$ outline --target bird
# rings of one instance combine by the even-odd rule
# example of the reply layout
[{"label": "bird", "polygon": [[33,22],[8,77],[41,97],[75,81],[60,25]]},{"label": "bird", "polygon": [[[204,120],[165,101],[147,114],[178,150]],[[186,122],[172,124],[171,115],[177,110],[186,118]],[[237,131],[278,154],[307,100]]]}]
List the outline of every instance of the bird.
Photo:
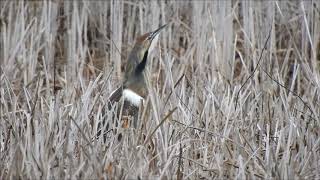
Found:
[{"label": "bird", "polygon": [[[144,101],[148,94],[147,83],[145,72],[148,56],[156,45],[159,37],[160,32],[168,25],[166,24],[153,31],[144,34],[138,37],[130,53],[126,62],[124,74],[122,82],[120,87],[113,91],[108,98],[108,109],[112,109],[113,105],[123,99],[124,104],[122,110],[122,116],[133,116],[133,122],[130,123],[137,129],[137,124],[139,108],[143,105]],[[105,122],[102,123],[105,124]]]}]

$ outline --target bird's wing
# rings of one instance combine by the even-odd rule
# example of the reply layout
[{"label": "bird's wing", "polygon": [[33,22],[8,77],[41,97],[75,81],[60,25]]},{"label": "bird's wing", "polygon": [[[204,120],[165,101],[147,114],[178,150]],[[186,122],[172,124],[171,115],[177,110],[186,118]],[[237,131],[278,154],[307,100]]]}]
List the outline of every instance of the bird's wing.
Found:
[{"label": "bird's wing", "polygon": [[108,99],[111,104],[115,103],[113,102],[118,102],[120,99],[122,95],[123,89],[122,85],[121,87],[118,88],[112,92]]}]

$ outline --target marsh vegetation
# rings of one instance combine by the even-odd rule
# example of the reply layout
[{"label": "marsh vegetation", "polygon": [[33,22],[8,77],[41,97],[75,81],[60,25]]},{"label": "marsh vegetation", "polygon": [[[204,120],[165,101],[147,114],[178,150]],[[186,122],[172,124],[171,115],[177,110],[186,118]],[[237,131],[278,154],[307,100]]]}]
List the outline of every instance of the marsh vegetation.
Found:
[{"label": "marsh vegetation", "polygon": [[[120,0],[100,1],[1,1],[0,12],[0,94],[0,179],[49,179],[53,178],[92,179],[110,178],[138,179],[201,179],[221,178],[251,179],[320,179],[320,1],[314,1],[161,1],[124,1]],[[111,132],[105,143],[102,137],[96,138],[98,124],[103,118],[103,111],[110,93],[120,85],[124,64],[137,36],[156,29],[164,24],[169,24],[161,34],[157,46],[148,58],[147,71],[150,83],[149,95],[146,100],[147,108],[139,115],[141,128],[135,129],[131,127],[123,128],[121,124],[114,123],[111,127],[122,133],[121,141]],[[112,111],[107,111],[107,122],[113,122]]]}]

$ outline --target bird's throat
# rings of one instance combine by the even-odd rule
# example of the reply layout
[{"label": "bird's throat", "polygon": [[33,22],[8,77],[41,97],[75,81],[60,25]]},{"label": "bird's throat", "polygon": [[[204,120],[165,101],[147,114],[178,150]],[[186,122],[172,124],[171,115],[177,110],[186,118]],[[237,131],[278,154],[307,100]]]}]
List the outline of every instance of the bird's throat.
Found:
[{"label": "bird's throat", "polygon": [[137,66],[135,70],[136,75],[137,74],[142,73],[146,66],[147,59],[148,55],[148,50],[145,51],[147,52],[145,52],[142,60]]}]

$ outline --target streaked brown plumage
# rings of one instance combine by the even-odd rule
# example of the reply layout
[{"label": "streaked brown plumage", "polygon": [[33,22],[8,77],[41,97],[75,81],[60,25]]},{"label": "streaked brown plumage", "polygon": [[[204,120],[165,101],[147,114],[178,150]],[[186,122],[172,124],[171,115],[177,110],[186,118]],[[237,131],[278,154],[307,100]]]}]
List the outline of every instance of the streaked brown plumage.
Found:
[{"label": "streaked brown plumage", "polygon": [[134,122],[132,122],[135,128],[137,125],[137,121],[139,108],[141,104],[141,100],[147,97],[147,90],[146,81],[144,73],[145,68],[147,62],[148,54],[152,49],[157,40],[159,33],[166,25],[161,26],[161,27],[154,31],[144,34],[137,38],[136,42],[133,48],[130,53],[126,63],[124,76],[122,85],[119,88],[112,92],[108,99],[108,109],[111,109],[114,103],[120,101],[122,97],[124,100],[124,104],[122,114],[124,116],[133,116]]},{"label": "streaked brown plumage", "polygon": [[123,90],[125,89],[129,89],[133,91],[142,97],[145,98],[147,94],[147,91],[145,79],[143,72],[145,68],[148,56],[149,50],[150,47],[154,40],[162,29],[167,25],[163,25],[158,29],[154,31],[145,34],[137,38],[136,42],[130,54],[126,65],[123,83],[121,87],[120,87],[110,95],[109,100],[112,104],[119,101],[122,95]]}]

